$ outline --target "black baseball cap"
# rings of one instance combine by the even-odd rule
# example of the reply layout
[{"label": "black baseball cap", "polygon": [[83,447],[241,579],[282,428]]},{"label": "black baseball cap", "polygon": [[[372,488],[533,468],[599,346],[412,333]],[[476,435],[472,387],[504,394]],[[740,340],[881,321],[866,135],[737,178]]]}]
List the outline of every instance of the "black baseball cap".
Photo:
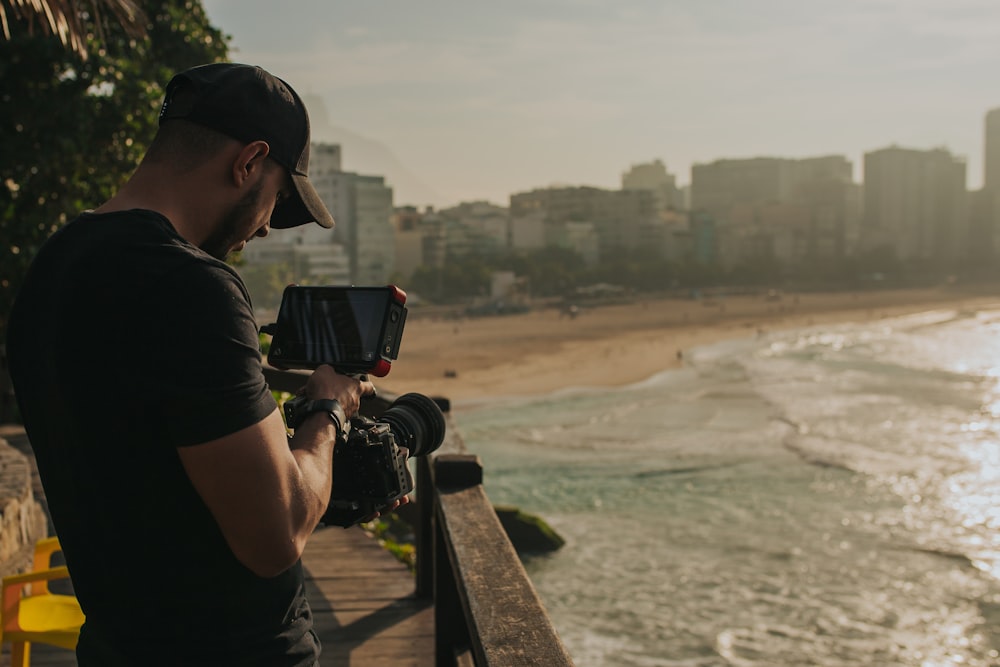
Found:
[{"label": "black baseball cap", "polygon": [[300,98],[287,83],[257,66],[231,63],[214,63],[191,68],[175,75],[168,84],[159,117],[160,124],[173,119],[184,119],[210,128],[247,143],[258,140],[266,141],[270,148],[269,156],[288,170],[295,189],[294,195],[275,208],[269,225],[274,228],[288,228],[314,222],[326,228],[334,227],[334,220],[307,177],[310,148],[310,127],[307,111]]}]

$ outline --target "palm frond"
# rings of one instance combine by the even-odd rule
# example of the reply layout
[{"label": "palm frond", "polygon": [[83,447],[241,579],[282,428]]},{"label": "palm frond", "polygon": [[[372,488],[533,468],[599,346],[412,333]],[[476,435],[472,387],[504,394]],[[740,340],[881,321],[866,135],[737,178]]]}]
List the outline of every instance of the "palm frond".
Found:
[{"label": "palm frond", "polygon": [[97,28],[98,36],[103,39],[102,14],[109,14],[133,38],[145,37],[146,31],[146,17],[134,0],[92,0],[85,2],[78,0],[0,0],[0,26],[6,39],[11,39],[10,20],[22,20],[34,27],[36,20],[45,34],[57,36],[63,45],[77,53],[83,59],[87,59],[85,16],[92,18]]}]

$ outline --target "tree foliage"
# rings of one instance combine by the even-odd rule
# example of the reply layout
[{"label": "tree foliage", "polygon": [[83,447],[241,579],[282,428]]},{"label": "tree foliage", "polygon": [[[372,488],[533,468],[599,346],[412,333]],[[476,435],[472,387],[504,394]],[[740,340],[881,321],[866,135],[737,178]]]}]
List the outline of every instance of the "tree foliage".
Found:
[{"label": "tree foliage", "polygon": [[0,41],[0,146],[0,278],[0,340],[4,339],[7,314],[30,261],[46,238],[81,210],[96,207],[110,196],[133,171],[154,134],[165,85],[174,72],[199,64],[226,60],[228,37],[210,24],[199,0],[141,0],[138,4],[146,18],[145,38],[135,38],[132,28],[82,11],[79,15],[89,58],[63,47],[59,40],[37,29],[34,22],[22,16],[8,17],[10,39]]},{"label": "tree foliage", "polygon": [[487,258],[476,255],[475,256],[451,257],[441,267],[423,266],[417,269],[405,287],[435,302],[455,302],[489,294],[490,274],[495,267]]},{"label": "tree foliage", "polygon": [[795,266],[784,264],[773,257],[762,256],[725,269],[718,264],[701,262],[689,257],[669,261],[647,248],[628,249],[619,247],[607,249],[598,262],[589,264],[574,250],[557,247],[545,247],[525,251],[486,255],[448,256],[442,267],[420,266],[404,285],[432,302],[443,303],[467,302],[474,297],[486,297],[489,292],[491,273],[495,271],[511,271],[526,281],[528,294],[533,297],[573,297],[578,289],[603,283],[620,287],[636,293],[732,286],[768,288],[793,284],[805,288],[853,288],[864,285],[871,275],[890,273],[897,284],[917,284],[941,272],[927,269],[915,272],[916,266],[905,267],[881,250],[858,258],[807,262]]}]

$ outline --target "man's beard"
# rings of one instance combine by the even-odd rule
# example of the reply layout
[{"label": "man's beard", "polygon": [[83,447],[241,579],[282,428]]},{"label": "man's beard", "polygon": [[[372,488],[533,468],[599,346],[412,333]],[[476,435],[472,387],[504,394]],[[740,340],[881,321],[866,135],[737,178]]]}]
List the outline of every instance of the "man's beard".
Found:
[{"label": "man's beard", "polygon": [[205,241],[200,245],[201,249],[217,259],[224,260],[241,241],[246,241],[247,225],[246,221],[254,215],[259,206],[263,186],[259,186],[246,193],[242,199],[229,211],[221,222]]}]

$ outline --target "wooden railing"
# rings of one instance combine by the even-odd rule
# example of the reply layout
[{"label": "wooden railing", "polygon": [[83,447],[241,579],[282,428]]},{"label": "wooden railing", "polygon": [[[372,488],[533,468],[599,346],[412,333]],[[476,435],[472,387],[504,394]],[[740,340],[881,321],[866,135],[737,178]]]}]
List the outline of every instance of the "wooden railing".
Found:
[{"label": "wooden railing", "polygon": [[[447,425],[445,440],[436,452],[417,459],[415,484],[416,514],[416,596],[434,599],[436,666],[518,667],[531,665],[554,667],[573,665],[483,488],[483,469],[479,458],[467,452],[452,418],[447,399],[433,397],[445,414]],[[294,392],[304,384],[304,374],[265,368],[265,374],[273,390]],[[376,419],[395,400],[395,395],[384,394],[363,403],[362,413]]]}]

